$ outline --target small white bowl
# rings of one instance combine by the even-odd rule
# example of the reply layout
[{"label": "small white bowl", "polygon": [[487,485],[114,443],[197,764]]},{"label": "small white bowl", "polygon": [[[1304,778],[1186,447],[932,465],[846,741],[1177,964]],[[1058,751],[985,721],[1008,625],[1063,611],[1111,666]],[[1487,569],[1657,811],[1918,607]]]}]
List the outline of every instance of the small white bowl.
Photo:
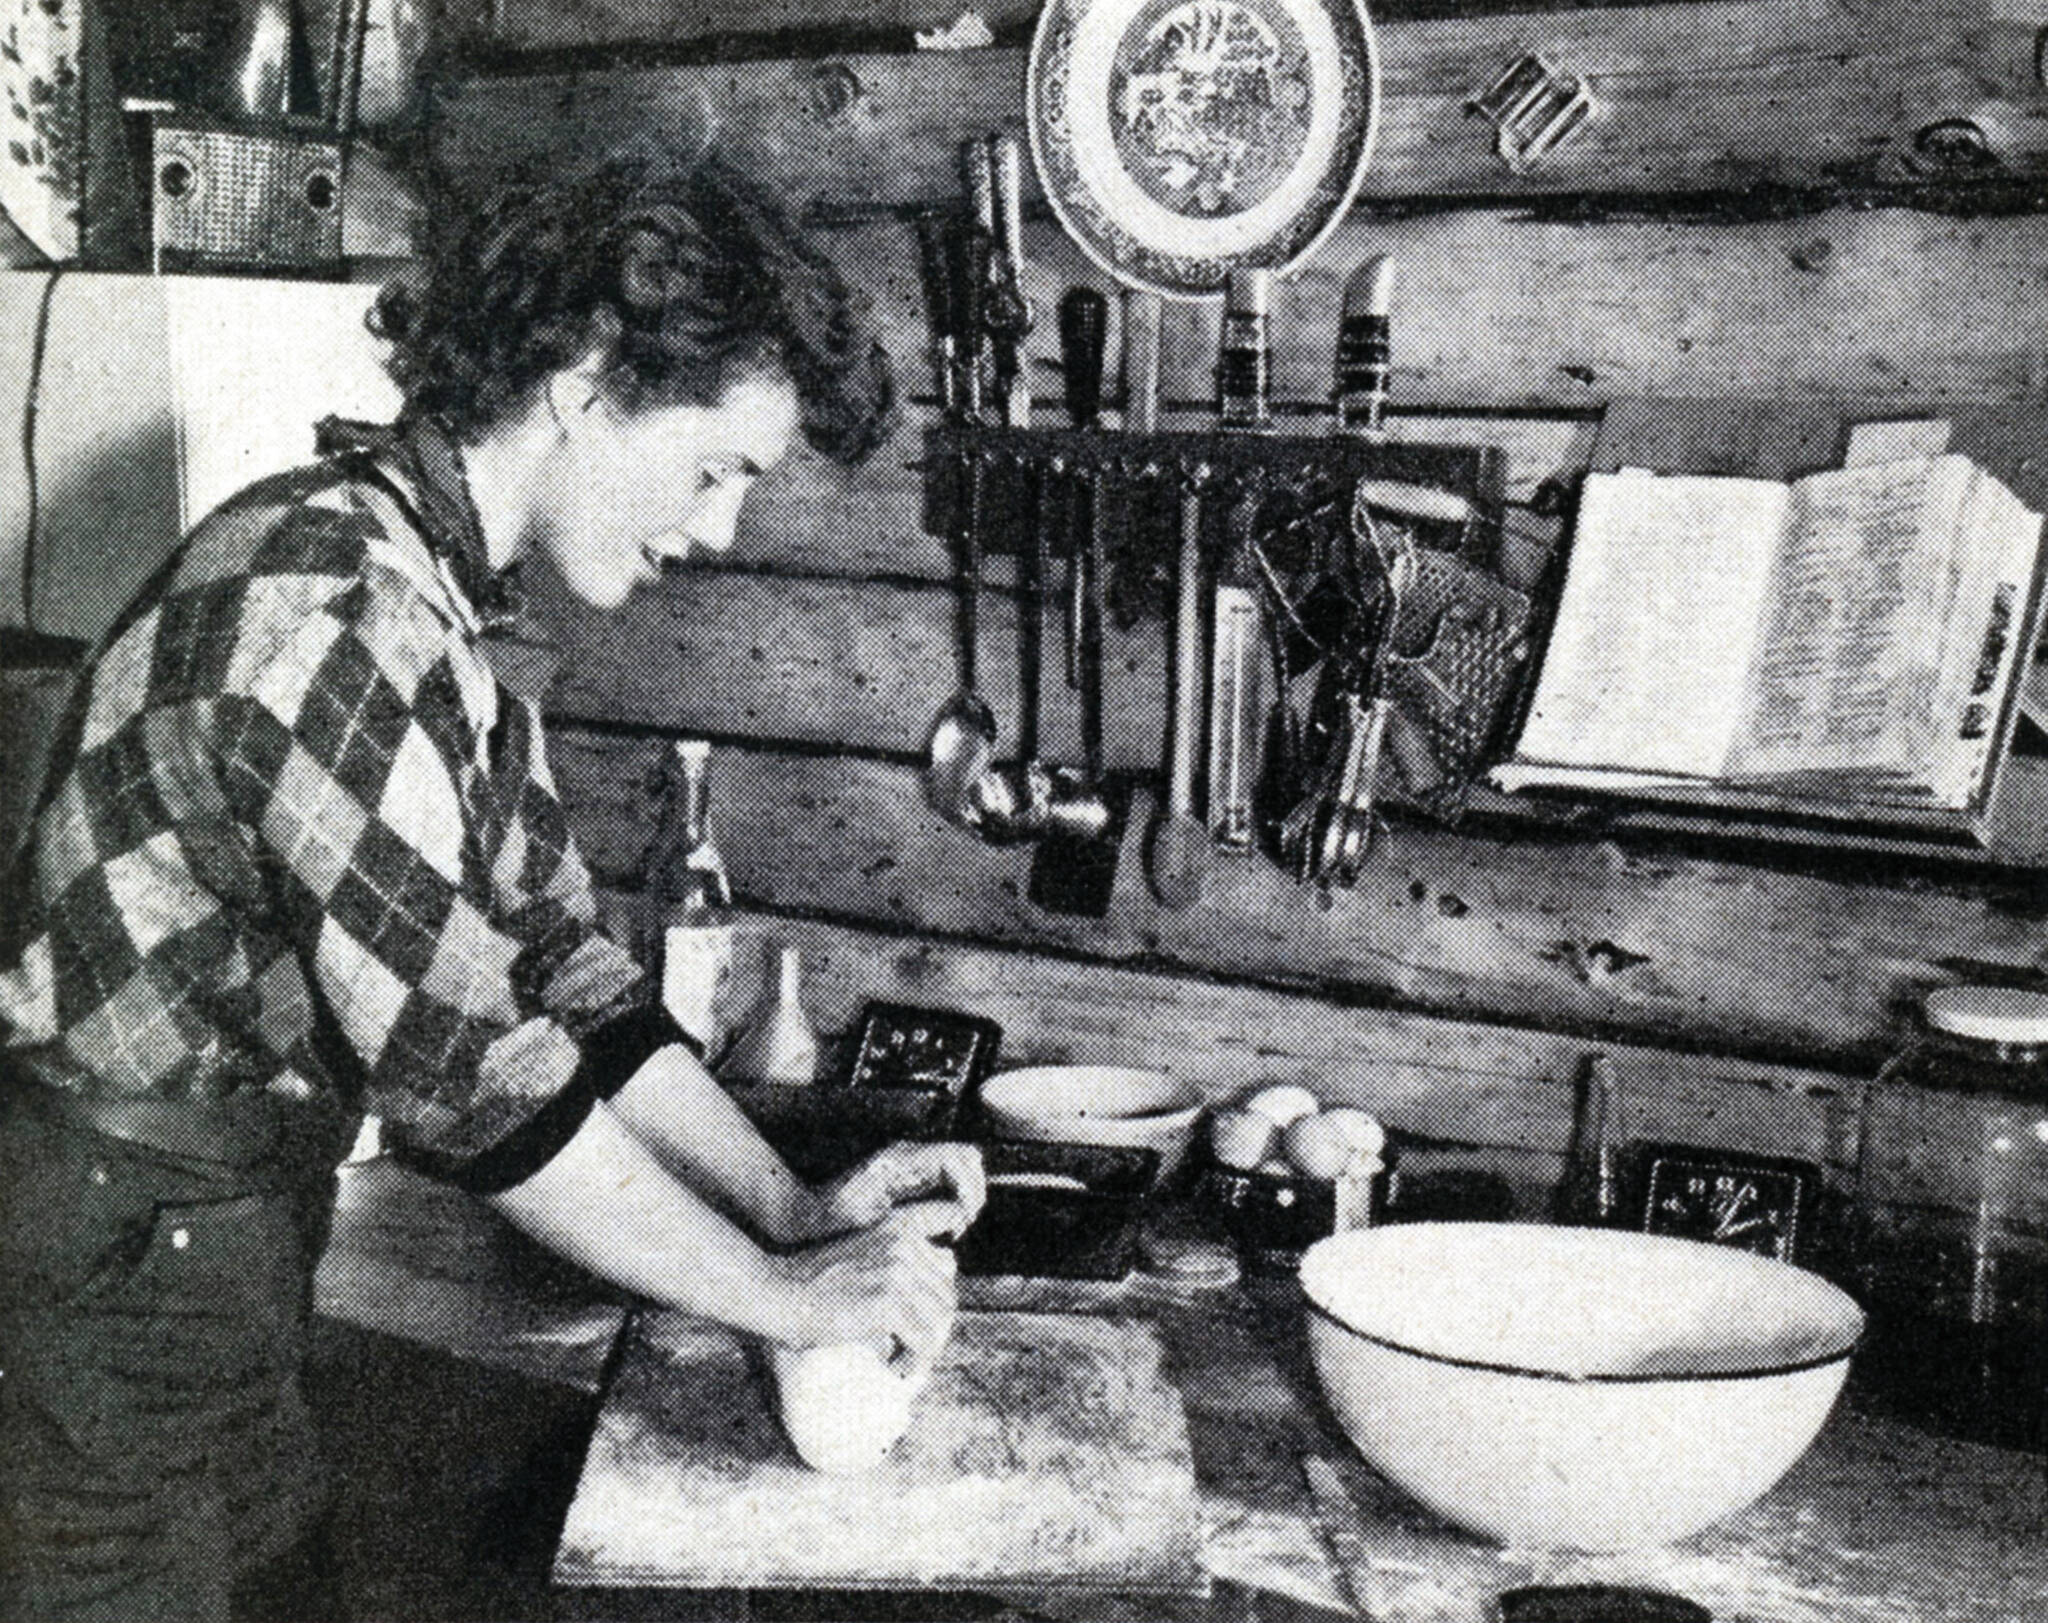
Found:
[{"label": "small white bowl", "polygon": [[1680,1239],[1609,1230],[1476,1223],[1403,1225],[1342,1233],[1315,1244],[1301,1262],[1312,1357],[1329,1404],[1366,1461],[1424,1505],[1463,1527],[1520,1548],[1609,1551],[1676,1541],[1748,1505],[1774,1485],[1811,1444],[1840,1391],[1865,1318],[1853,1300],[1817,1274],[1747,1253]]},{"label": "small white bowl", "polygon": [[997,1136],[1043,1142],[1065,1142],[1155,1150],[1161,1157],[1156,1182],[1164,1183],[1183,1162],[1205,1101],[1195,1088],[1158,1071],[1094,1065],[1028,1067],[991,1076],[982,1085],[979,1098],[989,1122]]}]

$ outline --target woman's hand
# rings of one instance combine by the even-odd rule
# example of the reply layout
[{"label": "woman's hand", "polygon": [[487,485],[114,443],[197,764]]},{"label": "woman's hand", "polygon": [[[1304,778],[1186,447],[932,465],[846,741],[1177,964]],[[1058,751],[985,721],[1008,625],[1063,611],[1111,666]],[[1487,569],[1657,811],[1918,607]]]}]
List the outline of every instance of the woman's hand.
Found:
[{"label": "woman's hand", "polygon": [[805,1238],[817,1239],[872,1227],[909,1201],[925,1201],[955,1210],[955,1218],[948,1230],[933,1230],[934,1237],[957,1237],[978,1217],[987,1193],[980,1148],[964,1143],[899,1143],[890,1145],[838,1179],[814,1191],[804,1214]]},{"label": "woman's hand", "polygon": [[958,1217],[953,1201],[929,1201],[896,1206],[876,1225],[776,1259],[791,1293],[780,1339],[794,1347],[866,1342],[887,1350],[901,1348],[917,1360],[936,1355],[948,1336],[957,1304],[955,1259],[951,1250],[933,1242],[952,1233]]}]

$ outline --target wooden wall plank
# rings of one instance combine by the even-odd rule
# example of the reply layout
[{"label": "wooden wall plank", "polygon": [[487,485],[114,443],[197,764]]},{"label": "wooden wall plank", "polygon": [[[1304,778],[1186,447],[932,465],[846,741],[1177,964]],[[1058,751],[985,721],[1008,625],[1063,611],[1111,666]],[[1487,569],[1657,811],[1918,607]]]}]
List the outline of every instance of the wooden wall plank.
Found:
[{"label": "wooden wall plank", "polygon": [[[951,942],[933,943],[834,924],[757,915],[745,923],[760,977],[776,942],[802,949],[807,1007],[825,1032],[845,1032],[870,997],[969,1010],[995,1019],[1004,1029],[1003,1063],[1113,1063],[1156,1068],[1194,1083],[1210,1100],[1227,1099],[1276,1080],[1308,1084],[1325,1103],[1353,1103],[1435,1146],[1490,1151],[1527,1176],[1560,1171],[1570,1139],[1582,1068],[1596,1050],[1612,1064],[1624,1119],[1615,1130],[1623,1141],[1671,1141],[1800,1157],[1821,1164],[1838,1196],[1853,1196],[1862,1081],[1795,1065],[1763,1065],[1618,1043],[1590,1044],[1538,1028],[1450,1020],[1380,1009],[1335,1007],[1315,997]],[[1910,1101],[1927,1133],[1874,1172],[1888,1208],[1952,1218],[1973,1206],[1974,1144],[1982,1135],[1982,1110],[1952,1097],[1914,1094]],[[2018,1194],[2012,1220],[2048,1235],[2048,1188]]]},{"label": "wooden wall plank", "polygon": [[[1262,862],[1220,863],[1209,896],[1184,914],[1157,909],[1144,884],[1139,852],[1148,806],[1142,800],[1123,851],[1110,915],[1099,922],[1046,913],[1027,900],[1030,852],[988,848],[925,809],[915,769],[888,762],[748,749],[719,750],[713,785],[721,840],[740,892],[756,905],[1127,965],[1150,965],[1478,1021],[1521,1022],[1590,1042],[1610,1039],[1805,1062],[1867,1076],[1898,1034],[1900,1007],[1922,988],[1955,979],[1955,961],[2042,964],[2041,900],[1822,879],[1721,862],[1636,853],[1591,840],[1492,840],[1407,825],[1395,827],[1356,888],[1324,900]],[[599,871],[629,879],[651,835],[657,803],[647,784],[662,741],[556,728],[553,760],[581,840]]]},{"label": "wooden wall plank", "polygon": [[[1726,1],[1379,23],[1383,104],[1378,142],[1363,194],[1369,201],[1451,196],[1726,190],[1914,180],[1938,162],[1939,148],[1915,143],[1919,131],[1944,119],[1975,119],[1992,166],[2032,172],[2043,158],[2028,118],[2038,96],[2030,30],[2001,18],[1991,0],[1878,0],[1867,5],[1818,0],[1763,6]],[[958,130],[1023,126],[1024,52],[999,50],[846,57],[836,64],[861,87],[851,102],[820,92],[815,62],[758,61],[474,81],[452,88],[440,106],[442,154],[462,167],[514,145],[582,151],[655,126],[692,140],[708,130],[805,200],[899,206],[951,193],[951,153]],[[1492,129],[1464,108],[1516,56],[1535,50],[1593,83],[1600,113],[1525,176],[1511,175],[1492,149]],[[755,31],[786,26],[787,7],[748,13]],[[1984,172],[1982,164],[1959,167],[1959,179]]]},{"label": "wooden wall plank", "polygon": [[[719,37],[754,36],[855,27],[872,36],[894,31],[908,44],[913,32],[950,25],[964,10],[958,0],[879,0],[857,10],[845,0],[753,0],[743,5],[728,0],[497,0],[461,42],[513,51],[553,51],[628,45],[671,47],[678,43]],[[997,26],[1027,27],[1038,12],[1036,0],[1005,0],[999,5],[977,5],[974,9]]]},{"label": "wooden wall plank", "polygon": [[[744,739],[914,757],[922,754],[932,719],[956,687],[953,594],[939,582],[849,581],[703,568],[685,571],[606,618],[564,605],[554,615],[563,657],[551,704],[562,718],[641,725]],[[1106,758],[1112,769],[1153,774],[1164,754],[1167,635],[1163,620],[1147,617],[1128,630],[1112,625],[1106,641]],[[1019,600],[1009,591],[987,590],[982,599],[979,681],[997,716],[1003,748],[1013,747],[1020,728]],[[1078,702],[1059,674],[1057,611],[1049,616],[1050,669],[1042,684],[1044,749],[1052,760],[1079,758]],[[2041,847],[2020,818],[1989,859],[2010,871],[2005,886],[2029,894],[2039,885],[2028,869]],[[1529,797],[1488,796],[1487,809],[1535,825],[1555,825],[1562,814]],[[1872,883],[1898,883],[1897,872],[1871,868]],[[2014,803],[2031,805],[2041,774],[2034,770],[2031,790]]]},{"label": "wooden wall plank", "polygon": [[[2035,325],[2048,217],[1958,219],[1902,209],[1842,209],[1771,220],[1614,218],[1570,221],[1482,208],[1381,221],[1354,215],[1312,262],[1280,287],[1273,316],[1275,397],[1284,403],[1326,400],[1343,280],[1372,254],[1392,253],[1400,265],[1393,330],[1395,398],[1490,406],[1588,406],[1623,397],[1696,396],[2040,399],[2044,391],[2043,347]],[[1218,312],[1213,304],[1173,303],[1166,309],[1164,389],[1169,399],[1201,406],[1213,401]],[[1049,229],[1027,232],[1042,268],[1032,280],[1040,311],[1051,309],[1062,286],[1088,274],[1075,249]],[[1050,322],[1042,322],[1034,351],[1055,353]],[[910,365],[917,329],[890,344]]]},{"label": "wooden wall plank", "polygon": [[[1447,408],[1591,413],[1611,399],[1653,397],[1838,397],[1909,403],[1931,399],[2038,400],[2048,393],[2048,353],[2039,324],[2040,265],[2048,261],[2048,215],[1961,220],[1902,209],[1844,210],[1760,221],[1547,220],[1490,209],[1346,224],[1314,262],[1278,289],[1273,327],[1275,395],[1287,416],[1324,410],[1331,387],[1334,334],[1345,277],[1372,254],[1392,253],[1400,264],[1393,335],[1395,401]],[[907,392],[930,396],[926,322],[913,232],[892,221],[832,233],[828,244],[873,304],[875,322]],[[1039,318],[1027,345],[1041,405],[1052,410],[1058,398],[1056,302],[1071,284],[1110,285],[1048,221],[1027,225],[1033,260],[1026,284]],[[1169,404],[1205,413],[1213,407],[1218,314],[1211,305],[1169,303],[1163,323],[1163,392]]]},{"label": "wooden wall plank", "polygon": [[1004,1027],[1003,1063],[1108,1063],[1160,1068],[1222,1101],[1271,1082],[1303,1082],[1328,1103],[1353,1103],[1416,1135],[1454,1145],[1563,1153],[1568,1146],[1580,1071],[1591,1052],[1609,1055],[1636,1133],[1758,1147],[1776,1145],[1818,1161],[1839,1163],[1854,1141],[1835,1120],[1856,1090],[1826,1072],[1693,1059],[1626,1044],[1597,1045],[1528,1028],[1474,1024],[1369,1008],[1337,1008],[1310,996],[949,942],[941,945],[835,924],[758,915],[746,921],[749,936],[760,943],[789,942],[803,949],[806,1006],[823,1031],[846,1031],[870,997],[972,1009]]}]

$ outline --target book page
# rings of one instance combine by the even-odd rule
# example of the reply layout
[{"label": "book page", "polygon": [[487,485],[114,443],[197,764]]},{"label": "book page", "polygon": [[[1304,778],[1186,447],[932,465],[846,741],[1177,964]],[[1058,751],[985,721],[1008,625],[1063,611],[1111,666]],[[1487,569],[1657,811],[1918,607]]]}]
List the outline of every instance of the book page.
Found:
[{"label": "book page", "polygon": [[1934,706],[1945,624],[1961,583],[1955,542],[1961,511],[1977,472],[1965,457],[1946,456],[1874,465],[1811,476],[1795,485],[1787,535],[1769,586],[1770,607],[1749,679],[1736,746],[1729,757],[1728,775],[1746,781],[1836,773],[1925,779],[1935,738]]},{"label": "book page", "polygon": [[1982,475],[1964,534],[1979,564],[1967,571],[1948,639],[1951,651],[1939,692],[1936,768],[1931,785],[1938,801],[1960,807],[1975,803],[1985,788],[2010,694],[2029,655],[2022,638],[2042,542],[2042,517],[1995,477]]},{"label": "book page", "polygon": [[1519,762],[1705,777],[1722,772],[1741,713],[1742,674],[1750,663],[1790,499],[1789,487],[1774,481],[1718,477],[1668,476],[1627,470],[1587,477],[1555,626],[1516,755]]}]

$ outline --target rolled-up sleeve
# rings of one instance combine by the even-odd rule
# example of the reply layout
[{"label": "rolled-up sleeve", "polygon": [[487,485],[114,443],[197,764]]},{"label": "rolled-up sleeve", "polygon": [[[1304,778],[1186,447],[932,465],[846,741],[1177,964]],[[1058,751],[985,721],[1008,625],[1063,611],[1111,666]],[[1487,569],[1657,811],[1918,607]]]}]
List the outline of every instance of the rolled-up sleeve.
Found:
[{"label": "rolled-up sleeve", "polygon": [[598,932],[589,881],[547,778],[536,713],[501,692],[461,633],[406,586],[372,575],[298,630],[217,717],[217,760],[238,820],[254,831],[280,889],[278,913],[362,1079],[364,1108],[383,1118],[396,1153],[431,1174],[485,1193],[509,1187],[536,1172],[572,1138],[598,1099],[611,1096],[656,1049],[682,1038],[632,958]]}]

